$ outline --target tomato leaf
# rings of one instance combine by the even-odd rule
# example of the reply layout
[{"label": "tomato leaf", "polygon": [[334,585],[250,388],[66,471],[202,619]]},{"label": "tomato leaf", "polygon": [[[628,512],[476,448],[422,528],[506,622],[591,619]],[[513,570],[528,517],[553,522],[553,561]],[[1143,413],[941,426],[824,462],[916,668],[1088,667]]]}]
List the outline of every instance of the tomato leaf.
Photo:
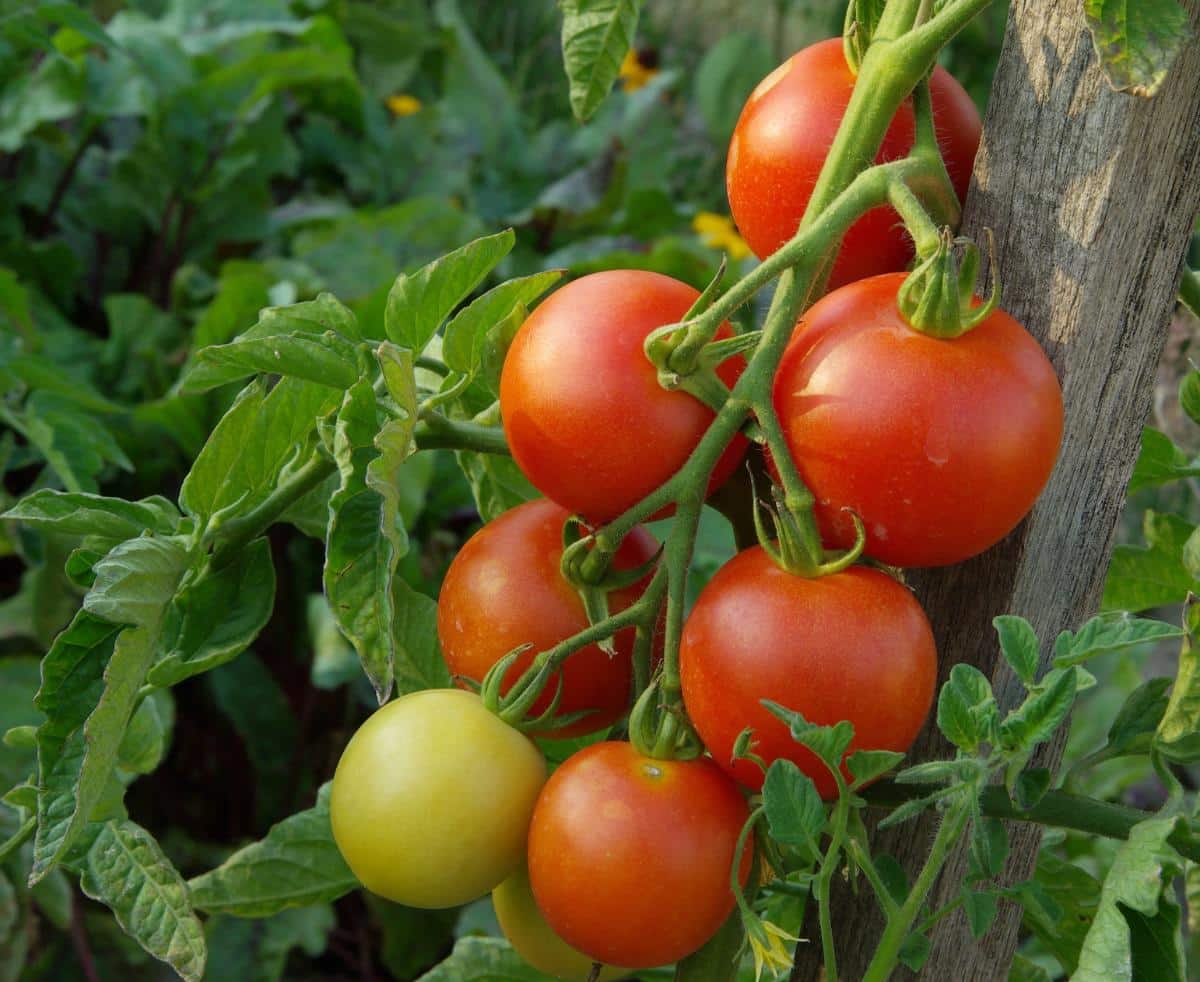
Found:
[{"label": "tomato leaf", "polygon": [[997,898],[995,894],[990,892],[978,892],[970,890],[964,888],[962,892],[963,906],[972,935],[977,939],[982,938],[991,926],[997,911]]},{"label": "tomato leaf", "polygon": [[1099,903],[1101,884],[1081,867],[1060,858],[1048,849],[1039,854],[1035,881],[1017,886],[1010,894],[1021,904],[1024,912],[1023,926],[1033,934],[1059,962],[1069,976],[1075,971],[1081,947],[1094,918]]},{"label": "tomato leaf", "polygon": [[222,915],[209,918],[205,926],[208,949],[207,973],[210,979],[252,980],[267,982],[284,978],[286,965],[292,950],[298,947],[311,958],[318,958],[325,950],[329,934],[337,924],[332,906],[326,904],[287,909],[264,919],[252,919]]},{"label": "tomato leaf", "polygon": [[1001,652],[1023,684],[1028,688],[1034,681],[1038,667],[1039,645],[1038,639],[1031,625],[1023,618],[1011,615],[1002,615],[993,619],[993,625],[999,637]]},{"label": "tomato leaf", "polygon": [[1200,475],[1200,460],[1191,458],[1164,434],[1152,428],[1144,428],[1140,450],[1128,489],[1130,494],[1148,487],[1155,487],[1175,481]]},{"label": "tomato leaf", "polygon": [[199,392],[258,373],[291,376],[340,389],[348,388],[361,374],[362,347],[332,331],[320,334],[308,333],[252,338],[239,338],[227,344],[207,347],[196,353],[196,366],[182,381],[182,390],[188,392]]},{"label": "tomato leaf", "polygon": [[866,750],[852,752],[845,761],[853,780],[853,786],[858,787],[897,767],[903,760],[905,755],[900,752],[881,750]]},{"label": "tomato leaf", "polygon": [[0,517],[4,519],[19,521],[28,526],[70,535],[94,535],[115,540],[127,540],[148,531],[169,535],[178,528],[179,515],[173,504],[158,495],[135,502],[86,493],[65,492],[42,488],[22,499]]},{"label": "tomato leaf", "polygon": [[695,104],[711,136],[723,146],[728,143],[743,105],[756,86],[773,68],[774,60],[762,37],[756,33],[742,31],[723,35],[707,52],[696,69],[694,86]]},{"label": "tomato leaf", "polygon": [[505,282],[482,295],[456,314],[446,326],[443,339],[442,356],[446,365],[455,371],[471,375],[480,368],[482,350],[488,331],[508,317],[515,307],[529,305],[563,276],[564,270],[550,270]]},{"label": "tomato leaf", "polygon": [[133,465],[121,447],[111,429],[92,411],[78,405],[76,400],[45,390],[37,390],[28,398],[21,418],[0,408],[0,417],[24,435],[30,444],[40,452],[51,469],[70,492],[96,492],[97,476],[106,464],[112,463],[127,471],[133,471]]},{"label": "tomato leaf", "polygon": [[899,961],[913,972],[919,972],[929,956],[931,949],[931,944],[928,938],[924,935],[916,933],[911,933],[904,939],[898,954]]},{"label": "tomato leaf", "polygon": [[813,858],[820,855],[819,840],[826,821],[825,807],[811,779],[792,762],[784,759],[777,759],[769,767],[763,786],[763,800],[771,836],[782,844],[805,848]]},{"label": "tomato leaf", "polygon": [[1192,36],[1187,13],[1176,0],[1085,0],[1085,12],[1096,52],[1109,84],[1117,91],[1150,98],[1159,90],[1183,46]]},{"label": "tomato leaf", "polygon": [[510,228],[502,232],[477,239],[437,259],[411,274],[401,274],[395,281],[388,295],[385,310],[385,331],[389,340],[418,354],[423,351],[444,320],[484,279],[511,250],[515,241],[515,234]]},{"label": "tomato leaf", "polygon": [[450,956],[437,966],[419,977],[418,982],[545,982],[547,976],[532,967],[502,938],[468,936],[458,939]]},{"label": "tomato leaf", "polygon": [[1037,745],[1049,739],[1069,713],[1075,699],[1077,682],[1075,669],[1053,669],[1039,682],[1039,689],[1031,693],[1022,704],[1010,713],[999,725],[998,738],[1001,745],[1012,751],[1027,752]]},{"label": "tomato leaf", "polygon": [[1145,681],[1129,694],[1116,716],[1108,732],[1106,750],[1114,755],[1148,752],[1154,735],[1160,724],[1168,704],[1168,690],[1172,684],[1172,680],[1163,676]]},{"label": "tomato leaf", "polygon": [[1102,608],[1109,611],[1118,610],[1138,611],[1182,602],[1189,592],[1200,592],[1200,581],[1188,573],[1183,564],[1183,548],[1196,526],[1181,517],[1147,510],[1142,525],[1148,547],[1119,546],[1115,549],[1105,585]]},{"label": "tomato leaf", "polygon": [[972,831],[969,860],[970,869],[968,883],[997,878],[1003,873],[1009,850],[1009,841],[1006,828],[1000,820],[989,817],[983,817],[975,822]]},{"label": "tomato leaf", "polygon": [[1182,637],[1185,631],[1179,626],[1160,621],[1134,617],[1124,612],[1110,612],[1090,619],[1078,632],[1063,631],[1056,640],[1054,667],[1066,667],[1078,664],[1098,655],[1172,638]]},{"label": "tomato leaf", "polygon": [[1034,768],[1021,771],[1015,780],[1013,788],[1015,802],[1020,810],[1027,811],[1035,806],[1041,799],[1049,788],[1052,778],[1050,771],[1045,768]]},{"label": "tomato leaf", "polygon": [[997,710],[990,683],[980,671],[964,662],[954,666],[939,695],[937,710],[937,723],[942,732],[951,743],[970,753],[975,751],[981,742],[990,738]]},{"label": "tomato leaf", "polygon": [[450,684],[450,676],[441,652],[437,634],[437,605],[434,600],[408,586],[403,580],[396,578],[393,584],[395,612],[394,625],[396,652],[394,671],[397,690],[402,694],[433,688],[444,688]]},{"label": "tomato leaf", "polygon": [[328,782],[320,789],[315,806],[286,818],[272,827],[265,838],[240,849],[218,867],[189,881],[188,888],[193,905],[198,909],[212,913],[226,913],[241,917],[266,917],[285,909],[332,901],[356,888],[358,882],[343,859],[333,839],[329,814],[329,798],[331,786]]},{"label": "tomato leaf", "polygon": [[623,59],[632,45],[643,0],[562,0],[563,19],[562,38],[563,59],[570,86],[570,100],[573,113],[580,122],[587,122],[608,95],[618,76]]},{"label": "tomato leaf", "polygon": [[153,956],[168,963],[184,980],[200,980],[203,976],[207,950],[202,927],[192,908],[184,881],[151,834],[130,820],[106,822],[89,850],[80,884],[85,894],[109,906],[122,928]]},{"label": "tomato leaf", "polygon": [[490,521],[508,509],[538,496],[538,493],[511,458],[469,451],[458,451],[455,456],[469,484],[481,518],[485,522]]},{"label": "tomato leaf", "polygon": [[[1192,763],[1200,759],[1200,656],[1191,636],[1187,636],[1182,644],[1177,671],[1168,702],[1153,738],[1154,747],[1167,758],[1182,763]],[[1189,604],[1187,616],[1190,623],[1200,605]]]},{"label": "tomato leaf", "polygon": [[831,771],[840,771],[841,762],[854,736],[854,728],[850,722],[843,720],[832,726],[822,726],[808,722],[801,713],[787,709],[769,700],[763,700],[763,705],[789,727],[793,739],[809,749],[819,757]]},{"label": "tomato leaf", "polygon": [[[1179,399],[1181,407],[1189,418],[1195,423],[1200,425],[1200,370],[1193,369],[1186,374],[1180,384]],[[1185,275],[1197,276],[1196,271],[1185,271]],[[1199,318],[1200,313],[1193,311]]]}]

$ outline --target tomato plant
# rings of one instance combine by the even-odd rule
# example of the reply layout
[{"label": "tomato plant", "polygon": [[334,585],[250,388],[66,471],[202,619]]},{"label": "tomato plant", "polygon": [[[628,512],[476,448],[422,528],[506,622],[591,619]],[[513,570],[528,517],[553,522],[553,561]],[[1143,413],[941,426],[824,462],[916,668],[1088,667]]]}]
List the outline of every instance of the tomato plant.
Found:
[{"label": "tomato plant", "polygon": [[[668,964],[691,953],[709,939],[735,906],[729,880],[738,837],[749,812],[734,783],[708,760],[660,760],[645,757],[627,743],[605,742],[577,752],[553,774],[538,799],[529,835],[529,874],[536,903],[557,934],[584,953],[607,963],[643,968]],[[740,882],[745,884],[753,857],[747,849],[740,858]]]},{"label": "tomato plant", "polygon": [[547,770],[541,754],[529,740],[487,711],[476,694],[451,690],[428,690],[407,695],[377,710],[354,734],[339,760],[332,787],[329,813],[335,841],[354,873],[367,889],[395,902],[415,907],[440,908],[459,905],[487,893],[520,866],[530,815]]},{"label": "tomato plant", "polygon": [[745,550],[720,569],[701,594],[686,622],[681,642],[681,679],[688,714],[716,762],[755,791],[762,788],[763,770],[749,759],[733,759],[734,744],[745,727],[753,728],[752,751],[769,764],[779,758],[794,760],[813,781],[823,798],[836,795],[835,780],[815,755],[793,739],[786,726],[761,704],[766,699],[801,713],[808,722],[828,726],[847,719],[855,728],[851,749],[906,750],[925,721],[933,697],[937,671],[936,650],[927,618],[909,589],[881,571],[858,567],[811,579],[782,570],[760,546]]},{"label": "tomato plant", "polygon": [[[535,655],[584,630],[589,623],[581,597],[560,571],[564,524],[571,514],[551,501],[536,500],[511,509],[476,533],[457,554],[445,577],[438,600],[438,633],[443,655],[452,674],[481,682],[489,669],[507,653],[524,645],[532,646],[515,661],[506,677],[509,686],[532,662]],[[611,724],[626,711],[632,694],[634,630],[629,628],[614,635],[612,655],[594,644],[575,652],[561,669],[562,686],[558,714],[587,712],[587,716],[552,732],[554,736],[569,737],[595,731]],[[615,570],[637,569],[652,560],[658,545],[648,532],[637,527],[623,541],[613,560]],[[611,611],[627,608],[644,590],[644,582],[608,594]],[[556,675],[530,711],[537,716],[548,708],[559,683]]]},{"label": "tomato plant", "polygon": [[[615,518],[670,478],[684,464],[714,416],[711,410],[687,393],[663,389],[642,347],[651,330],[682,320],[700,295],[692,287],[660,274],[633,270],[611,270],[586,276],[565,286],[540,305],[519,330],[505,359],[500,388],[500,408],[513,457],[531,482],[551,500],[597,524]],[[739,438],[717,461],[709,488],[724,481],[740,461],[745,445]],[[726,385],[736,382],[743,360],[734,357],[721,365],[717,372]],[[725,324],[718,334],[728,336],[731,329]]]},{"label": "tomato plant", "polygon": [[998,309],[960,338],[931,338],[911,328],[899,311],[896,298],[905,274],[885,274],[835,290],[805,313],[782,360],[774,384],[774,401],[793,457],[817,500],[817,515],[829,543],[847,548],[855,537],[851,513],[858,515],[866,527],[868,554],[886,563],[907,567],[942,565],[963,561],[994,545],[1026,515],[1048,479],[1057,457],[1063,424],[1062,394],[1055,372],[1042,350],[1017,321]]},{"label": "tomato plant", "polygon": [[[743,237],[760,258],[768,257],[795,234],[850,100],[856,77],[846,63],[841,37],[807,46],[774,70],[758,85],[744,106],[729,147],[726,169],[727,190],[732,214]],[[834,287],[877,274],[904,269],[914,253],[910,237],[891,208],[879,207],[867,212],[848,230],[834,263],[829,284]],[[935,66],[929,82],[938,143],[957,197],[964,202],[981,136],[981,116],[969,96],[946,70]],[[887,130],[875,161],[900,160],[914,147],[915,126],[912,105],[907,102],[900,107]]]}]

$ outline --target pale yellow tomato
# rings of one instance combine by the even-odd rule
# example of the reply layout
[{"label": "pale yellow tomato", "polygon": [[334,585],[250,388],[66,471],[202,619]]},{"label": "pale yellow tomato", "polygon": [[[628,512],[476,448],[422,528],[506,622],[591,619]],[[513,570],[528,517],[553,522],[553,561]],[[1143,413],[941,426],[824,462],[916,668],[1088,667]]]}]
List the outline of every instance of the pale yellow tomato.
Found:
[{"label": "pale yellow tomato", "polygon": [[536,798],[546,778],[545,759],[530,740],[488,711],[476,694],[457,690],[428,690],[404,696],[380,708],[356,732],[344,750],[334,776],[330,805],[333,836],[346,862],[366,889],[395,902],[420,908],[445,908],[468,902],[485,894],[523,864],[527,833]]}]

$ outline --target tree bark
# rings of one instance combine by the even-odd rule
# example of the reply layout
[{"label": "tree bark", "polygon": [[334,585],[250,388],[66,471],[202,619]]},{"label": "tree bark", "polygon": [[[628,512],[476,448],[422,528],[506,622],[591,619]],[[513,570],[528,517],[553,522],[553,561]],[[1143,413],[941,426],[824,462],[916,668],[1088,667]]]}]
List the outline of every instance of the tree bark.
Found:
[{"label": "tree bark", "polygon": [[[1079,1],[1013,0],[962,230],[981,243],[984,228],[994,228],[1006,309],[1027,326],[1047,351],[1063,383],[1067,419],[1060,458],[1050,483],[1028,519],[1001,544],[968,564],[909,575],[935,627],[943,682],[953,664],[968,661],[989,676],[1005,709],[1019,700],[1020,689],[1000,655],[990,620],[1007,611],[1028,617],[1043,640],[1043,663],[1059,630],[1077,627],[1098,609],[1120,509],[1152,401],[1152,382],[1180,278],[1182,260],[1200,203],[1200,43],[1190,42],[1155,99],[1144,100],[1112,91],[1101,73]],[[995,925],[980,943],[971,938],[961,912],[939,924],[922,978],[982,981],[1006,978],[1017,941],[1021,910],[1003,900]],[[843,887],[833,910],[840,978],[861,979],[883,923],[868,889],[854,896]],[[896,856],[913,876],[926,854],[937,820],[928,815],[876,837],[875,850]],[[1041,837],[1038,828],[1015,822],[1006,880],[1015,883],[1031,875]],[[799,946],[792,980],[818,979],[821,956],[815,932]],[[930,898],[935,908],[953,898],[965,868],[965,842]],[[950,755],[931,720],[913,748],[913,760]],[[1062,740],[1044,746],[1034,765],[1056,767],[1062,752]],[[1183,0],[1195,26],[1200,28],[1200,0]]]}]

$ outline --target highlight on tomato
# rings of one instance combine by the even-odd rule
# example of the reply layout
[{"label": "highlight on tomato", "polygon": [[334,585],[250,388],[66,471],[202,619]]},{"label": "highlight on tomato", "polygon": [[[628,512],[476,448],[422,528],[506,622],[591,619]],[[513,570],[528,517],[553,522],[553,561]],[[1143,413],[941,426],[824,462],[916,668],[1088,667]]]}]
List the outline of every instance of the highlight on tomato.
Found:
[{"label": "highlight on tomato", "polygon": [[[581,596],[560,572],[564,524],[571,515],[552,501],[538,499],[515,507],[486,525],[463,546],[448,570],[439,595],[437,618],[439,641],[451,674],[480,682],[491,667],[512,650],[530,644],[509,669],[502,690],[506,692],[539,653],[588,628],[588,619]],[[611,724],[626,712],[632,698],[634,627],[619,631],[613,638],[614,656],[592,644],[570,655],[561,671],[562,690],[557,713],[588,712],[587,716],[545,735],[571,737],[593,732]],[[648,531],[638,526],[626,536],[612,561],[616,571],[638,568],[653,559],[659,545]],[[646,581],[608,593],[609,611],[616,613],[633,604],[645,589]],[[535,718],[548,708],[559,681],[554,676],[529,714]]]},{"label": "highlight on tomato", "polygon": [[801,713],[810,723],[829,726],[848,719],[856,730],[850,750],[907,750],[923,725],[932,703],[937,675],[936,649],[929,622],[910,590],[882,571],[857,565],[825,576],[805,577],[781,569],[760,545],[744,550],[723,566],[703,589],[683,628],[680,656],[683,696],[689,717],[716,762],[748,789],[761,790],[764,774],[750,759],[733,760],[734,743],[745,728],[753,728],[753,751],[768,764],[779,758],[791,760],[811,778],[824,799],[837,796],[836,780],[819,758],[792,738],[786,725],[761,704],[766,699]]},{"label": "highlight on tomato", "polygon": [[[562,287],[541,304],[519,328],[504,362],[500,387],[500,407],[508,446],[523,473],[546,497],[597,525],[613,519],[666,482],[682,467],[714,418],[713,410],[692,395],[660,386],[656,369],[642,350],[645,340],[653,329],[681,321],[700,295],[691,286],[659,273],[635,270],[611,270],[587,275]],[[718,461],[708,489],[712,491],[732,473],[745,451],[745,439],[738,436]],[[745,360],[737,355],[718,365],[717,374],[727,385],[735,384]],[[716,337],[731,337],[732,329],[725,323]]]},{"label": "highlight on tomato", "polygon": [[[730,882],[738,836],[749,815],[745,800],[735,784],[710,759],[660,760],[644,756],[628,743],[602,742],[574,754],[551,776],[538,800],[529,834],[529,874],[536,903],[555,933],[584,954],[602,962],[638,969],[671,963],[695,951],[716,932],[735,905]],[[739,860],[740,882],[744,884],[750,872],[752,850],[747,846]]]},{"label": "highlight on tomato", "polygon": [[356,731],[343,752],[333,777],[330,812],[333,836],[342,855],[363,886],[386,899],[412,907],[446,908],[472,901],[492,890],[522,864],[531,813],[546,776],[546,763],[533,742],[487,710],[476,694],[457,690],[435,689],[408,694],[380,708]]},{"label": "highlight on tomato", "polygon": [[[759,258],[766,258],[795,235],[851,96],[856,78],[845,59],[841,37],[807,46],[769,74],[752,92],[735,127],[727,156],[726,181],[731,212],[741,234]],[[864,215],[848,230],[828,280],[831,288],[884,272],[903,270],[913,255],[912,241],[893,208],[880,206]],[[981,138],[981,116],[968,94],[948,72],[939,66],[931,73],[930,88],[936,135],[951,181],[960,201],[965,201],[974,160]],[[892,120],[875,162],[902,159],[913,148],[915,124],[911,101],[906,101]]]},{"label": "highlight on tomato", "polygon": [[885,563],[903,567],[940,566],[968,560],[1003,539],[1029,512],[1053,471],[1063,431],[1063,402],[1058,378],[1043,350],[1018,321],[998,308],[958,338],[931,337],[912,328],[898,309],[897,296],[906,275],[888,274],[846,285],[822,298],[803,315],[777,371],[772,398],[800,475],[816,497],[816,516],[828,545],[848,549],[855,537],[853,514],[861,518],[867,532],[866,554]]}]

